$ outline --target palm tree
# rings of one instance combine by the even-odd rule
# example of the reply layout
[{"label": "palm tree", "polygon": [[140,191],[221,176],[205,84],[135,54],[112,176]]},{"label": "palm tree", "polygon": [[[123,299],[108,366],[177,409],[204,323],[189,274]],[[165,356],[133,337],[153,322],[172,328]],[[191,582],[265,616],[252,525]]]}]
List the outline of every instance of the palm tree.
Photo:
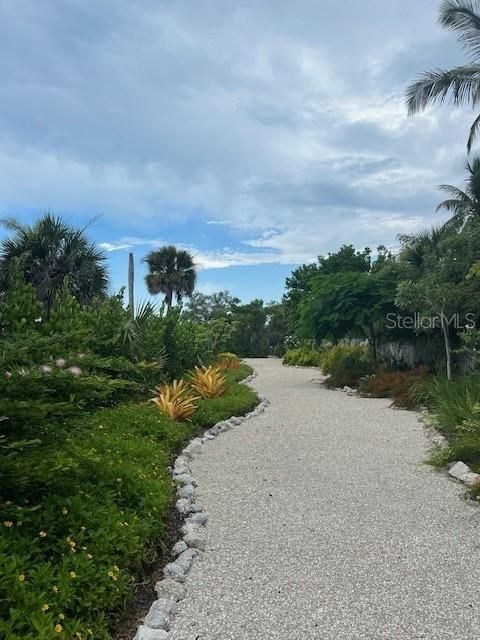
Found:
[{"label": "palm tree", "polygon": [[23,225],[11,217],[0,221],[13,235],[4,239],[0,246],[0,290],[6,291],[13,263],[19,265],[25,281],[33,285],[37,291],[39,300],[44,304],[48,313],[52,306],[56,295],[67,277],[70,291],[81,304],[86,304],[97,298],[106,295],[108,286],[108,278],[104,255],[87,237],[84,229],[77,229],[71,226],[62,219],[48,212],[31,226]]},{"label": "palm tree", "polygon": [[429,270],[431,263],[440,261],[442,253],[442,244],[447,235],[447,230],[443,227],[435,227],[430,230],[425,230],[413,235],[402,234],[398,236],[400,242],[402,247],[400,254],[400,261],[405,267],[406,276],[413,280],[420,278]]},{"label": "palm tree", "polygon": [[[475,109],[480,101],[480,0],[445,0],[441,3],[439,21],[442,26],[455,32],[458,39],[467,53],[469,60],[466,65],[447,70],[437,69],[425,72],[407,88],[407,103],[410,116],[424,110],[428,105],[436,103],[442,104],[449,95],[454,105],[469,104]],[[470,151],[480,129],[480,115],[472,123],[466,149]]]},{"label": "palm tree", "polygon": [[194,291],[196,280],[196,273],[194,260],[190,253],[184,250],[179,250],[174,246],[169,245],[150,252],[144,259],[148,266],[149,272],[145,278],[146,283],[149,293],[154,295],[160,293],[165,294],[165,300],[168,310],[172,305],[174,295],[179,302],[185,296],[190,297]]},{"label": "palm tree", "polygon": [[467,175],[465,192],[455,186],[443,184],[439,188],[451,197],[438,205],[437,210],[444,209],[453,213],[452,217],[448,223],[461,226],[470,219],[475,218],[480,219],[480,157],[476,157],[473,161],[466,164]]}]

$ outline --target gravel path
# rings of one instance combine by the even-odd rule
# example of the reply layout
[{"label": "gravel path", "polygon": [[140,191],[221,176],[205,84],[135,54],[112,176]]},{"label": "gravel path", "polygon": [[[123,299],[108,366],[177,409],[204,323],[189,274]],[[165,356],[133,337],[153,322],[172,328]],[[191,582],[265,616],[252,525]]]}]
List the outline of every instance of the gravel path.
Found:
[{"label": "gravel path", "polygon": [[259,375],[251,384],[273,402],[266,413],[215,439],[192,464],[209,517],[208,530],[209,545],[202,561],[196,562],[187,581],[188,593],[171,628],[174,640],[393,640],[432,639],[478,640],[480,636],[479,598],[476,589],[480,582],[479,539],[480,509],[462,501],[464,488],[422,464],[429,445],[414,413],[389,409],[389,401],[357,398],[320,387],[320,376],[314,369],[283,368],[279,360],[251,360]]}]

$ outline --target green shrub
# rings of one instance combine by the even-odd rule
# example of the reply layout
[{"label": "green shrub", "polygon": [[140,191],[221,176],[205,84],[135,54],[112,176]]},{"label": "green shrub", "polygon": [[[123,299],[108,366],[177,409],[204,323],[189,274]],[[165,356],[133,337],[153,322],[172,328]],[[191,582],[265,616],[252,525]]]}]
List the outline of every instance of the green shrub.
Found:
[{"label": "green shrub", "polygon": [[328,376],[326,382],[328,386],[337,387],[349,386],[356,387],[362,377],[369,375],[373,372],[373,364],[370,357],[368,349],[365,345],[355,345],[339,344],[328,349],[321,354],[320,365],[322,372]]},{"label": "green shrub", "polygon": [[473,425],[477,423],[479,418],[478,409],[480,402],[480,378],[477,374],[448,381],[446,378],[436,378],[424,384],[420,395],[423,401],[428,407],[437,421],[441,430],[448,436],[454,436],[461,432],[465,431],[465,424],[469,425],[469,429],[472,430]]},{"label": "green shrub", "polygon": [[27,443],[0,444],[0,587],[0,636],[6,640],[50,640],[55,637],[109,640],[111,627],[133,596],[138,576],[146,566],[154,563],[162,549],[167,517],[174,495],[167,467],[184,442],[200,430],[234,414],[240,415],[252,409],[258,402],[256,394],[245,385],[232,385],[222,398],[199,401],[199,408],[192,423],[176,423],[163,416],[152,404],[130,404],[98,411],[94,414],[41,427],[41,440]]},{"label": "green shrub", "polygon": [[418,368],[418,369],[407,371],[393,371],[385,369],[379,369],[373,374],[360,379],[359,390],[362,395],[372,397],[391,398],[396,406],[403,408],[410,409],[416,408],[423,403],[419,391],[428,378],[428,374],[426,368]]},{"label": "green shrub", "polygon": [[300,347],[295,349],[289,349],[283,357],[283,364],[289,366],[295,366],[318,367],[320,360],[320,352],[317,350],[310,347]]},{"label": "green shrub", "polygon": [[239,382],[244,379],[253,374],[253,368],[243,362],[238,369],[232,369],[225,371],[225,375],[227,379],[230,383]]}]

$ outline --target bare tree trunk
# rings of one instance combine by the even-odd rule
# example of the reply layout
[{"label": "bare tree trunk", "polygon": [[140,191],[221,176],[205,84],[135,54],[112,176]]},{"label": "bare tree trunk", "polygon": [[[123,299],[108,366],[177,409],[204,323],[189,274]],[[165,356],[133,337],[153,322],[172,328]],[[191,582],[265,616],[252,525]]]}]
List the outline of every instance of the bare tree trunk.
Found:
[{"label": "bare tree trunk", "polygon": [[451,357],[450,340],[448,326],[442,314],[442,328],[444,339],[445,348],[446,356],[446,367],[447,379],[450,380],[452,379],[451,364]]},{"label": "bare tree trunk", "polygon": [[129,253],[128,274],[128,304],[130,313],[133,318],[135,314],[134,301],[134,260],[133,253]]},{"label": "bare tree trunk", "polygon": [[172,304],[173,296],[173,290],[171,289],[169,289],[166,295],[166,299],[165,297],[167,307],[167,311],[171,308]]}]

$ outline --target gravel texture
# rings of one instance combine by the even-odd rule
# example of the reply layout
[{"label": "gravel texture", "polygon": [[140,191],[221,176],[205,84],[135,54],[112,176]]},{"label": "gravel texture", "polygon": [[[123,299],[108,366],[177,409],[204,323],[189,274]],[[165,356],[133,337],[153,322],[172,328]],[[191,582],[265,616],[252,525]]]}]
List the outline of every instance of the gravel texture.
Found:
[{"label": "gravel texture", "polygon": [[356,398],[320,387],[320,376],[315,370],[283,367],[278,359],[250,361],[259,374],[250,384],[272,401],[266,412],[210,442],[190,466],[199,486],[197,491],[209,514],[207,548],[201,562],[195,562],[185,584],[188,593],[170,627],[173,640],[418,640],[479,640],[480,618],[477,589],[480,579],[480,509],[463,501],[464,487],[422,464],[430,444],[415,413],[390,409],[388,400]]}]

